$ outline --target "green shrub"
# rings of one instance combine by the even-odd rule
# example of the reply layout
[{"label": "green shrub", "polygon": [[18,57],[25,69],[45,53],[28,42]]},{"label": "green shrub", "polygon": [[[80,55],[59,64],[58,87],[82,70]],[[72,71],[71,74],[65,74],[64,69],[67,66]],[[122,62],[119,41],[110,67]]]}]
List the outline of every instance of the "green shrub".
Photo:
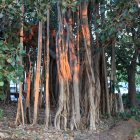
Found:
[{"label": "green shrub", "polygon": [[127,111],[126,111],[122,113],[119,113],[119,117],[124,120],[129,120],[127,119],[131,118],[131,116],[129,112]]},{"label": "green shrub", "polygon": [[135,128],[134,135],[140,137],[140,128],[137,128],[136,130]]},{"label": "green shrub", "polygon": [[5,94],[0,94],[0,100],[3,100],[1,101],[5,100],[6,96]]},{"label": "green shrub", "polygon": [[140,121],[140,108],[132,108],[128,110],[127,109],[124,113],[120,113],[119,116],[121,119],[126,120],[130,119],[130,118],[135,120]]},{"label": "green shrub", "polygon": [[131,113],[130,111],[131,115],[131,118],[136,120],[139,121],[140,121],[140,108],[132,108],[130,109]]},{"label": "green shrub", "polygon": [[123,94],[122,96],[124,107],[125,108],[129,108],[130,106],[128,94]]},{"label": "green shrub", "polygon": [[[125,109],[130,108],[130,103],[128,94],[123,94],[122,96],[123,102]],[[137,93],[136,96],[136,102],[140,107],[140,93]]]},{"label": "green shrub", "polygon": [[0,119],[4,118],[3,117],[3,111],[4,110],[0,109]]}]

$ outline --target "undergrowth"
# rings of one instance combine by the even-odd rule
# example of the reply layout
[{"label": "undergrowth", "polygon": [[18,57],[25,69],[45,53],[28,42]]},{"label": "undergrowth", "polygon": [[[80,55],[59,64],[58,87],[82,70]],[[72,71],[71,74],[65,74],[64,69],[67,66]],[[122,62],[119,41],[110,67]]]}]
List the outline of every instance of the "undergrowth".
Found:
[{"label": "undergrowth", "polygon": [[126,112],[120,113],[119,112],[119,117],[124,120],[132,119],[136,120],[140,122],[140,108],[131,108],[131,109],[124,111]]},{"label": "undergrowth", "polygon": [[138,129],[135,129],[134,134],[134,136],[136,136],[140,137],[140,128],[136,128]]},{"label": "undergrowth", "polygon": [[3,117],[3,111],[4,110],[0,109],[0,119],[4,118]]}]

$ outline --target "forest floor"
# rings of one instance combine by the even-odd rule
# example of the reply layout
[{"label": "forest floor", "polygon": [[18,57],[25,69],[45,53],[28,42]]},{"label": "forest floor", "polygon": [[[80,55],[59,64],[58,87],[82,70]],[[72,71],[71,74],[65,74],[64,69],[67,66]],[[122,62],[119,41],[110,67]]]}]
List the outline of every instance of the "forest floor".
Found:
[{"label": "forest floor", "polygon": [[15,122],[16,112],[17,105],[14,103],[8,105],[2,104],[0,102],[0,108],[3,109],[3,116],[0,120],[0,140],[140,140],[140,138],[137,134],[135,130],[139,130],[140,126],[140,122],[130,119],[126,121],[114,119],[115,118],[106,119],[102,120],[99,125],[97,131],[82,130],[76,131],[69,131],[71,130],[63,131],[57,130],[52,127],[50,127],[47,131],[44,126],[44,125],[41,124],[41,117],[40,120],[40,124],[35,126],[30,125],[20,126],[15,126]]}]

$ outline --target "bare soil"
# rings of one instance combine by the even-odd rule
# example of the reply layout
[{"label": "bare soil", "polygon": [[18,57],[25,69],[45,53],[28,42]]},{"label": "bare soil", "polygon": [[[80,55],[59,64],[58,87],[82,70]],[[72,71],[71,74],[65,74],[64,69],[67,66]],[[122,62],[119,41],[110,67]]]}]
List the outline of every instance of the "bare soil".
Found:
[{"label": "bare soil", "polygon": [[[3,116],[0,120],[0,140],[140,140],[140,137],[136,136],[134,132],[135,132],[136,129],[140,128],[140,123],[136,121],[131,119],[126,121],[117,121],[112,118],[107,120],[102,120],[99,125],[97,131],[90,131],[86,130],[72,131],[68,130],[66,131],[60,130],[56,130],[53,126],[48,129],[50,130],[46,130],[44,125],[42,123],[41,125],[42,116],[40,116],[39,121],[40,119],[40,124],[35,126],[31,125],[27,125],[23,126],[21,125],[17,126],[15,125],[16,109],[17,105],[18,104],[14,103],[8,105],[2,104],[0,102],[0,108],[4,110],[4,112]],[[42,114],[43,116],[43,111]]]}]

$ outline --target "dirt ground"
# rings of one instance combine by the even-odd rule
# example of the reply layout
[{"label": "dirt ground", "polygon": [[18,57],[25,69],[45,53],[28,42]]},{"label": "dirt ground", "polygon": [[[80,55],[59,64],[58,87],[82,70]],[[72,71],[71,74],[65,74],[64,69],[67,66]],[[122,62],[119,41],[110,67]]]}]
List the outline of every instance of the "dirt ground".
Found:
[{"label": "dirt ground", "polygon": [[3,114],[3,118],[0,119],[0,140],[140,140],[140,137],[139,137],[134,133],[137,128],[140,128],[140,123],[136,121],[131,119],[126,121],[117,121],[112,119],[104,120],[101,121],[99,126],[98,127],[97,131],[90,131],[86,130],[72,131],[68,130],[66,131],[62,131],[54,129],[53,126],[48,129],[50,130],[46,130],[44,126],[40,122],[40,125],[33,126],[31,125],[19,126],[15,126],[16,106],[16,105],[17,104],[13,103],[9,105],[0,104],[0,108],[4,110]]}]

